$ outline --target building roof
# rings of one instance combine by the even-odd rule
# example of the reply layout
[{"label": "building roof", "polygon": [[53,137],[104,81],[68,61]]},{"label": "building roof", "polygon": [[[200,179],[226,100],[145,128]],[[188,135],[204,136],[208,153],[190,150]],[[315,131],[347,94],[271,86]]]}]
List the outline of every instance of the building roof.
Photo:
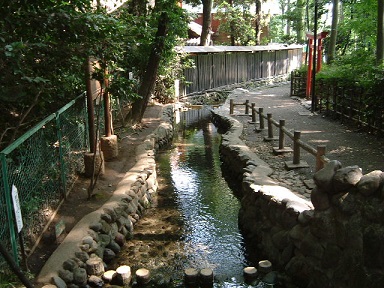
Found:
[{"label": "building roof", "polygon": [[297,45],[275,44],[269,44],[271,45],[248,46],[181,46],[177,47],[177,51],[188,53],[192,53],[196,54],[203,53],[212,53],[245,52],[251,52],[249,53],[260,51],[288,50],[300,48],[304,47],[301,45]]}]

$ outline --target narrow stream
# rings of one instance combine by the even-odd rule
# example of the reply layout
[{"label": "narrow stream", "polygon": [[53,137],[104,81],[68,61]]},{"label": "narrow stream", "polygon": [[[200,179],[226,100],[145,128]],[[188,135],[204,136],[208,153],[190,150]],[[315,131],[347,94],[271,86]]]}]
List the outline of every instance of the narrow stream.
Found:
[{"label": "narrow stream", "polygon": [[172,148],[162,153],[157,160],[159,167],[158,172],[163,181],[169,181],[167,187],[174,190],[175,202],[183,220],[183,254],[185,258],[184,267],[203,268],[211,268],[214,272],[217,287],[243,287],[236,284],[243,281],[243,269],[246,265],[245,253],[243,245],[243,239],[238,228],[238,213],[240,206],[239,200],[235,196],[222,175],[219,153],[219,148],[221,137],[213,124],[207,121],[202,121],[197,125],[184,130],[175,137]]},{"label": "narrow stream", "polygon": [[242,236],[238,228],[238,213],[240,206],[239,201],[234,195],[222,175],[219,148],[221,137],[213,124],[208,121],[202,121],[198,124],[182,130],[175,136],[172,145],[167,149],[158,153],[156,161],[159,186],[154,202],[135,225],[133,237],[124,247],[115,262],[111,265],[114,269],[120,265],[129,265],[134,272],[141,267],[151,270],[153,288],[163,287],[172,288],[184,288],[183,277],[184,268],[211,268],[214,273],[214,288],[229,287],[253,287],[243,283],[243,267],[252,266],[246,259]]}]

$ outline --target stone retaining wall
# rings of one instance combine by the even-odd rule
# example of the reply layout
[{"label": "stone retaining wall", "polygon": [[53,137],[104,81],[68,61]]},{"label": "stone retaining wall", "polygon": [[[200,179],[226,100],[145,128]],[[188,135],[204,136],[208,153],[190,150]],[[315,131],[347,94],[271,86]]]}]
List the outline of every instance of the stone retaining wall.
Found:
[{"label": "stone retaining wall", "polygon": [[[101,276],[101,272],[104,272],[104,264],[108,264],[119,252],[125,241],[131,237],[136,222],[140,217],[145,209],[149,207],[153,196],[157,189],[155,154],[158,149],[171,141],[173,136],[173,106],[168,106],[164,109],[160,126],[141,144],[136,148],[136,164],[123,178],[110,200],[99,209],[85,216],[71,231],[45,264],[37,278],[38,283],[46,284],[51,283],[59,287],[86,287],[90,275]],[[97,263],[102,263],[102,269]]]},{"label": "stone retaining wall", "polygon": [[312,192],[310,202],[297,196],[288,189],[281,187],[268,176],[272,172],[268,165],[258,158],[239,138],[242,132],[242,124],[222,111],[214,110],[213,115],[215,124],[227,131],[223,136],[220,150],[224,168],[230,171],[241,186],[241,209],[239,213],[239,225],[246,240],[248,253],[260,259],[268,259],[273,263],[274,269],[279,271],[280,281],[300,287],[384,287],[384,173],[380,170],[363,175],[359,166],[344,167],[337,161],[333,161],[314,175],[315,187]]}]

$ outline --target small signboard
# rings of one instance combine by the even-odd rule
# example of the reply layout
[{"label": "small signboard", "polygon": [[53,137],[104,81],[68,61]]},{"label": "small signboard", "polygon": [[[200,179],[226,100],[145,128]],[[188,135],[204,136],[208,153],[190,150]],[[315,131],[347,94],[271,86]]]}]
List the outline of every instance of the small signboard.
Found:
[{"label": "small signboard", "polygon": [[62,220],[60,220],[55,226],[55,234],[57,238],[65,231],[65,222]]},{"label": "small signboard", "polygon": [[19,199],[18,195],[18,191],[16,187],[17,186],[12,185],[12,196],[13,204],[15,215],[18,232],[19,233],[20,233],[23,227],[23,223],[22,216]]}]

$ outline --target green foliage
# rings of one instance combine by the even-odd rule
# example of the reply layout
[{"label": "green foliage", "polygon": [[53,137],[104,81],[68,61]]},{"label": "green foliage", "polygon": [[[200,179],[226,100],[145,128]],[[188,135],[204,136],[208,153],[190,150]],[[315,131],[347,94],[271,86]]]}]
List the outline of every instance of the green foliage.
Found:
[{"label": "green foliage", "polygon": [[255,17],[251,13],[249,5],[242,3],[238,3],[231,5],[224,0],[218,7],[217,17],[221,22],[219,29],[219,31],[222,31],[234,37],[235,41],[238,45],[255,45],[255,31],[252,25],[255,21]]},{"label": "green foliage", "polygon": [[[166,40],[166,45],[160,70],[163,74],[176,55],[173,48],[181,37],[186,35],[186,18],[174,0],[156,1],[156,9],[145,14],[135,15],[130,13],[128,9],[123,8],[110,15],[102,9],[96,9],[90,5],[92,1],[85,0],[65,1],[56,1],[44,0],[31,3],[19,0],[20,1],[7,1],[6,5],[0,5],[1,18],[0,23],[0,68],[2,72],[0,79],[0,100],[3,104],[0,108],[0,132],[0,147],[20,133],[19,128],[27,129],[39,120],[62,106],[85,90],[85,78],[84,65],[89,55],[100,62],[93,76],[102,83],[107,76],[110,81],[109,91],[113,98],[123,97],[132,101],[137,98],[137,87],[145,70],[157,27],[157,18],[165,10],[171,19],[172,28]],[[136,80],[129,80],[128,76],[131,71]]]}]

